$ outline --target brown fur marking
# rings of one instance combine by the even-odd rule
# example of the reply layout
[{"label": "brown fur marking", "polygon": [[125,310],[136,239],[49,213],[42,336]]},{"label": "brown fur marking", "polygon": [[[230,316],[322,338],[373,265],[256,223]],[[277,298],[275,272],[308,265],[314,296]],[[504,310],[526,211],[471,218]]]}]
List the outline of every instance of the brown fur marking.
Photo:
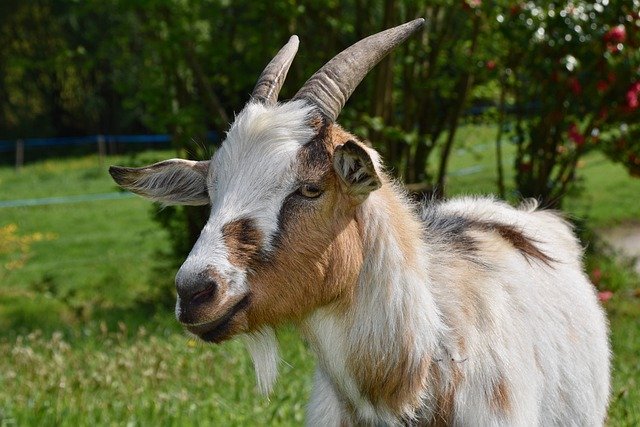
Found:
[{"label": "brown fur marking", "polygon": [[229,253],[229,261],[234,265],[240,267],[245,267],[249,266],[261,250],[262,240],[262,234],[254,224],[252,219],[245,218],[226,223],[222,229],[222,234]]},{"label": "brown fur marking", "polygon": [[402,349],[398,350],[397,360],[371,355],[370,360],[355,360],[355,357],[351,359],[350,367],[359,386],[361,393],[369,399],[375,406],[382,405],[399,415],[408,407],[417,408],[421,405],[420,392],[424,387],[424,383],[428,379],[430,359],[425,357],[414,364],[408,355],[413,351],[413,337],[408,333],[402,337],[401,345]]},{"label": "brown fur marking", "polygon": [[522,253],[525,258],[530,259],[534,258],[539,260],[548,265],[555,261],[554,259],[550,257],[535,246],[531,239],[530,239],[521,232],[511,225],[494,222],[488,222],[476,221],[471,223],[472,225],[477,227],[484,231],[491,231],[495,232],[503,239],[510,243],[515,248]]},{"label": "brown fur marking", "polygon": [[498,382],[494,384],[492,392],[491,401],[492,406],[496,412],[500,413],[505,414],[509,413],[511,409],[511,400],[509,390],[509,386],[504,378],[500,378]]}]

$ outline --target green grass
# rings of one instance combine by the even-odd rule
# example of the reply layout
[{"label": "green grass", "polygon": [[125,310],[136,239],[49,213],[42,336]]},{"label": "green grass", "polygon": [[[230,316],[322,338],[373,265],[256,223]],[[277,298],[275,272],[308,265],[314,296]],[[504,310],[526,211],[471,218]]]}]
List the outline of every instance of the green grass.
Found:
[{"label": "green grass", "polygon": [[110,331],[105,328],[88,328],[70,336],[58,333],[45,337],[36,332],[11,341],[0,342],[0,351],[4,356],[1,365],[0,420],[20,425],[167,425],[184,426],[197,425],[236,426],[259,425],[301,425],[304,417],[304,396],[308,395],[313,360],[300,340],[287,328],[280,335],[285,363],[281,364],[281,376],[286,379],[278,383],[270,400],[256,393],[251,363],[240,342],[230,342],[222,346],[205,346],[187,338],[174,327],[161,327],[152,322],[151,329],[143,327],[130,331],[123,328]]},{"label": "green grass", "polygon": [[[26,242],[37,233],[44,239],[27,244],[26,253],[19,244],[7,253],[0,248],[0,425],[301,425],[315,361],[292,328],[280,330],[283,360],[280,379],[269,400],[256,393],[250,359],[238,341],[218,346],[204,346],[189,339],[173,321],[171,298],[174,270],[161,254],[169,249],[166,232],[150,219],[154,207],[140,198],[123,199],[20,208],[0,208],[0,229],[14,223],[18,228],[9,234],[14,242]],[[590,255],[587,260],[587,271],[602,270],[600,287],[616,291],[614,297],[606,305],[611,323],[614,358],[612,403],[609,424],[613,426],[640,425],[640,359],[640,305],[634,292],[640,285],[637,279],[608,257]],[[31,164],[18,173],[8,167],[0,168],[0,200],[107,193],[117,189],[95,155],[75,159],[53,160]],[[640,203],[634,202],[640,192],[640,180],[631,180],[621,168],[596,155],[590,155],[580,170],[585,192],[568,200],[566,206],[572,215],[589,218],[589,225],[603,227],[640,217]],[[492,126],[462,128],[452,160],[448,189],[452,194],[487,193],[495,190]],[[169,151],[108,159],[109,163],[142,164],[173,156]],[[6,269],[6,263],[19,258],[25,262],[21,268]],[[505,147],[505,170],[509,170],[512,146]]]},{"label": "green grass", "polygon": [[[28,330],[37,327],[49,330],[89,318],[93,310],[131,305],[146,292],[151,292],[153,275],[162,267],[162,252],[168,250],[167,234],[155,223],[150,220],[152,205],[140,198],[74,203],[0,209],[0,226],[16,225],[15,237],[28,237],[40,232],[47,238],[30,244],[24,268],[7,269],[0,251],[0,277],[2,284],[0,291],[0,328],[20,328]],[[59,161],[52,160],[27,166],[18,173],[9,168],[0,169],[0,200],[7,200],[106,193],[117,191],[106,170],[106,166],[101,166],[94,155],[82,158]],[[172,277],[168,275],[163,286],[171,287]],[[132,161],[125,158],[113,158],[113,162]],[[156,153],[156,157],[165,157],[165,153]]]}]

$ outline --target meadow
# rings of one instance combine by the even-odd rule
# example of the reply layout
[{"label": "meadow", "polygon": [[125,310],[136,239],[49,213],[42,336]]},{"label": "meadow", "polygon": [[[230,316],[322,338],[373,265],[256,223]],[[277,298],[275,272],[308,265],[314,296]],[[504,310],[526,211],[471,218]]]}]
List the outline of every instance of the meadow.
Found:
[{"label": "meadow", "polygon": [[[68,197],[67,202],[30,206],[0,207],[0,425],[239,425],[302,425],[315,361],[292,327],[279,332],[282,351],[281,375],[272,395],[268,399],[257,394],[250,360],[241,343],[233,341],[217,347],[200,344],[187,336],[174,322],[172,302],[174,264],[167,255],[170,245],[165,231],[151,219],[154,205],[124,193],[110,199],[78,201],[77,196],[114,193],[118,191],[106,171],[108,164],[140,164],[174,156],[169,150],[109,157],[104,165],[93,155],[28,163],[19,173],[9,166],[0,167],[0,202],[56,197]],[[590,242],[586,265],[600,289],[613,291],[613,297],[605,303],[611,324],[614,356],[613,380],[609,426],[640,426],[640,283],[626,262],[610,254],[597,239]],[[582,190],[570,195],[564,207],[571,218],[579,220],[581,235],[594,236],[590,231],[640,219],[640,180],[630,178],[624,169],[597,155],[587,156],[579,170]],[[494,130],[489,127],[464,127],[459,134],[448,183],[451,195],[493,192],[496,184],[492,143],[469,143],[464,141],[491,141]],[[512,154],[507,146],[504,163],[510,162]]]}]

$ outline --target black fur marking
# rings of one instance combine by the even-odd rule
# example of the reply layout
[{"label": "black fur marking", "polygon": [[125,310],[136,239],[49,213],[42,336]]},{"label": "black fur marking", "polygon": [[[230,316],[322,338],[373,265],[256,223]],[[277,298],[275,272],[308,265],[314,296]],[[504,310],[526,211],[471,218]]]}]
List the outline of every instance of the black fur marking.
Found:
[{"label": "black fur marking", "polygon": [[526,260],[536,259],[550,266],[555,260],[540,250],[535,244],[535,240],[528,237],[514,226],[493,221],[481,221],[463,217],[459,215],[444,214],[439,207],[439,203],[434,201],[427,204],[422,214],[425,230],[425,239],[431,242],[437,243],[454,251],[466,259],[486,268],[490,267],[483,260],[480,250],[480,242],[469,233],[473,230],[482,232],[495,233],[510,244],[524,256]]}]

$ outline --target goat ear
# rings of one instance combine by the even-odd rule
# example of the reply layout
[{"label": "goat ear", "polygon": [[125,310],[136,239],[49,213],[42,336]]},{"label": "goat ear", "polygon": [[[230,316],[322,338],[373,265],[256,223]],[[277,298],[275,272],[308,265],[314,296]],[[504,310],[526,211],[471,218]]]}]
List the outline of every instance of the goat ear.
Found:
[{"label": "goat ear", "polygon": [[349,139],[345,144],[337,146],[334,152],[333,163],[334,168],[337,174],[345,185],[348,192],[361,202],[366,199],[369,193],[381,187],[381,181],[375,169],[373,161],[365,149],[354,141]]},{"label": "goat ear", "polygon": [[134,168],[115,166],[109,167],[109,172],[113,179],[123,188],[147,198],[168,205],[205,205],[210,202],[207,189],[206,180],[210,161],[194,161],[179,159],[171,159],[140,168]]}]

